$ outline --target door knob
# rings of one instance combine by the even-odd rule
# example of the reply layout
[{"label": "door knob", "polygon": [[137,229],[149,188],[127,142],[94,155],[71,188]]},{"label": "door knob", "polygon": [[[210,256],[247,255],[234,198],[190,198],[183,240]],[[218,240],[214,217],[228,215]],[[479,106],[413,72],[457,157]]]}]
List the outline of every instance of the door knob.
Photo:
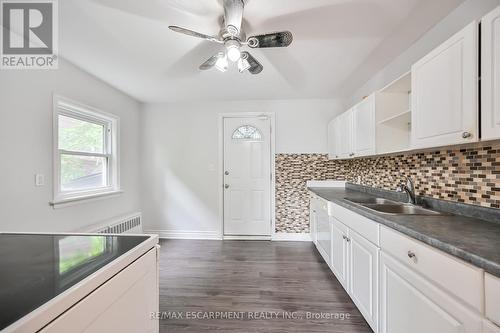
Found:
[{"label": "door knob", "polygon": [[225,184],[224,187],[226,189],[228,189],[230,187],[229,184]]},{"label": "door knob", "polygon": [[472,137],[472,133],[468,132],[463,132],[462,137],[465,139],[470,138]]}]

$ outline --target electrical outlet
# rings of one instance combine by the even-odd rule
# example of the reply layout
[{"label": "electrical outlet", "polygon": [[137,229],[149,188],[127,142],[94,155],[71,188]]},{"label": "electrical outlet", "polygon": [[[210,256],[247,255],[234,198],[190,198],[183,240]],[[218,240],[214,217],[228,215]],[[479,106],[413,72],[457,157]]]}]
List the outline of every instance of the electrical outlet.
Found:
[{"label": "electrical outlet", "polygon": [[45,184],[45,178],[43,174],[36,174],[35,177],[35,186],[44,186]]}]

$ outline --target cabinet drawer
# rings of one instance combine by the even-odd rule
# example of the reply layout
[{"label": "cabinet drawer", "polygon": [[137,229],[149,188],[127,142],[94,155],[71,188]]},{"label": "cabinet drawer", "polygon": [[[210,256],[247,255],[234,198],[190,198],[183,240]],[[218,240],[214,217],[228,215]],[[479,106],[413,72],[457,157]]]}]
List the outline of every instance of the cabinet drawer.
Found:
[{"label": "cabinet drawer", "polygon": [[385,227],[381,227],[380,242],[382,250],[396,258],[440,287],[464,302],[479,312],[483,312],[483,299],[482,295],[483,285],[483,271],[442,252]]},{"label": "cabinet drawer", "polygon": [[345,208],[333,203],[329,203],[329,209],[330,215],[334,217],[341,222],[374,244],[378,246],[379,244],[379,224],[371,220],[349,210]]},{"label": "cabinet drawer", "polygon": [[489,274],[485,274],[485,293],[486,317],[498,325],[500,325],[500,278],[498,278]]}]

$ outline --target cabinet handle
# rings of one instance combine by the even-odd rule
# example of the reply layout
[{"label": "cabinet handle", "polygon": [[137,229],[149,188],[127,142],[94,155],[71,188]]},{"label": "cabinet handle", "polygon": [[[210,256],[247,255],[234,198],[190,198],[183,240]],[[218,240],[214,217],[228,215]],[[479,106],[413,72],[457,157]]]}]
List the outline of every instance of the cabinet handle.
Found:
[{"label": "cabinet handle", "polygon": [[472,137],[472,133],[468,132],[463,132],[462,137],[462,138],[467,139]]},{"label": "cabinet handle", "polygon": [[344,235],[341,237],[345,240],[347,240],[347,237]]},{"label": "cabinet handle", "polygon": [[346,239],[348,243],[349,241],[350,243],[351,239],[347,237]]},{"label": "cabinet handle", "polygon": [[409,258],[415,260],[417,259],[416,254],[412,251],[408,251],[407,255],[408,255]]}]

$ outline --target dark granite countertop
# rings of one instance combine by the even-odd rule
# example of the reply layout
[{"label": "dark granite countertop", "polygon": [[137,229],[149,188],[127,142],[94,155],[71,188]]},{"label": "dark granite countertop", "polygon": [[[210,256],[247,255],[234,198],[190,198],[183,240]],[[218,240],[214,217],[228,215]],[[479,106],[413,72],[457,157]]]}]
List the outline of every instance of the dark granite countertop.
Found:
[{"label": "dark granite countertop", "polygon": [[148,239],[147,235],[111,235],[97,234],[93,235],[35,234],[20,234],[0,233],[0,331],[39,307],[76,285],[89,276]]},{"label": "dark granite countertop", "polygon": [[[486,209],[484,214],[490,221],[462,215],[441,215],[433,216],[411,215],[391,215],[379,213],[344,199],[347,197],[360,199],[377,196],[394,199],[394,193],[392,197],[385,196],[380,193],[369,193],[349,186],[345,188],[309,188],[309,190],[322,198],[339,205],[379,223],[461,259],[490,273],[500,277],[500,223],[494,223],[495,220],[500,222],[500,210]],[[469,216],[482,215],[481,208],[477,208],[480,212],[471,212],[476,207],[468,205],[458,204],[453,212],[467,211]],[[448,213],[454,204],[446,203]],[[439,203],[433,209],[440,208]]]}]

